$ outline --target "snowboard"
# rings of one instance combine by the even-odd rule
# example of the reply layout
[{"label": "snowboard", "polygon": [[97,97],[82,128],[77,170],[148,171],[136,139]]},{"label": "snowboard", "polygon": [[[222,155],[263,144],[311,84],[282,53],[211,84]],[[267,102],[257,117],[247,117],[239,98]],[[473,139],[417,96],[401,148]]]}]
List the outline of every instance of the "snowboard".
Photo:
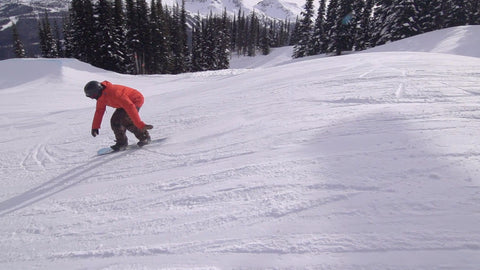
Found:
[{"label": "snowboard", "polygon": [[126,151],[143,148],[144,147],[148,147],[152,145],[152,144],[156,144],[164,142],[167,138],[162,138],[153,140],[148,144],[143,146],[139,146],[136,144],[131,144],[127,146],[125,150],[118,151],[114,151],[112,148],[108,147],[102,148],[97,151],[97,155],[99,156],[116,153],[120,153]]}]

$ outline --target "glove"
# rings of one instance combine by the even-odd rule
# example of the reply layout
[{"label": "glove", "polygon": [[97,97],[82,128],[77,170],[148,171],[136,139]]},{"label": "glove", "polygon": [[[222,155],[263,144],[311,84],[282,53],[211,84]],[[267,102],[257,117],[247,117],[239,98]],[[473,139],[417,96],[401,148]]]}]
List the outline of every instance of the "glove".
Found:
[{"label": "glove", "polygon": [[146,125],[144,126],[146,127],[142,128],[142,132],[146,132],[148,130],[153,129],[153,126],[151,125]]},{"label": "glove", "polygon": [[94,138],[95,137],[99,134],[99,129],[93,129],[91,130],[91,134]]}]

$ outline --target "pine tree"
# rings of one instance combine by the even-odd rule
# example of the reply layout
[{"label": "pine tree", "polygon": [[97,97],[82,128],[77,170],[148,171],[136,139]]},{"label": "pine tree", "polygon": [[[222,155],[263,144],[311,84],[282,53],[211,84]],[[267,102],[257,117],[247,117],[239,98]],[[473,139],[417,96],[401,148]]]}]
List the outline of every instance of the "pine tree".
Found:
[{"label": "pine tree", "polygon": [[54,30],[53,28],[54,33],[54,37],[56,44],[57,51],[58,57],[62,57],[61,58],[65,57],[64,42],[62,41],[60,27],[57,21],[58,20],[54,20]]},{"label": "pine tree", "polygon": [[49,58],[57,58],[58,54],[57,43],[53,35],[52,29],[49,20],[48,12],[46,10],[45,12],[45,16],[43,20],[39,23],[39,30],[40,44],[42,57]]},{"label": "pine tree", "polygon": [[338,16],[337,15],[338,0],[330,0],[327,7],[326,13],[325,26],[325,30],[327,33],[328,41],[330,41],[330,36],[331,32],[334,27]]},{"label": "pine tree", "polygon": [[[289,45],[294,45],[298,44],[298,43],[300,39],[300,21],[297,15],[294,25],[290,39]],[[330,1],[334,1],[336,0],[332,0]]]},{"label": "pine tree", "polygon": [[205,67],[206,70],[212,70],[216,69],[215,64],[215,56],[214,52],[215,44],[215,31],[213,28],[213,14],[211,13],[207,18],[203,20],[202,27],[202,39],[203,43],[202,52],[202,63]]},{"label": "pine tree", "polygon": [[70,17],[66,16],[64,16],[63,21],[63,25],[64,45],[64,57],[69,58],[75,57],[74,56],[74,42],[73,31],[72,33],[73,26],[71,22]]},{"label": "pine tree", "polygon": [[179,8],[177,3],[173,8],[172,12],[172,16],[169,21],[170,21],[169,25],[170,31],[172,34],[171,39],[172,37],[171,47],[170,49],[172,53],[171,61],[171,67],[170,72],[174,74],[181,73],[183,68],[182,65],[182,60],[181,53],[184,51],[181,48],[182,40],[182,36],[180,26],[180,13]]},{"label": "pine tree", "polygon": [[229,69],[229,64],[230,54],[229,45],[231,41],[231,38],[228,25],[229,25],[229,21],[226,10],[224,10],[222,17],[218,18],[217,29],[218,33],[219,33],[218,37],[217,52],[218,65],[218,69]]},{"label": "pine tree", "polygon": [[92,2],[89,0],[72,0],[70,9],[69,10],[69,15],[68,24],[64,33],[66,40],[66,55],[71,56],[87,63],[94,63],[96,59],[96,50],[98,46],[94,36],[96,36],[94,27],[95,23]]},{"label": "pine tree", "polygon": [[201,21],[198,14],[197,18],[197,22],[195,25],[193,33],[192,50],[192,71],[216,70],[229,68],[230,51],[229,49],[231,45],[230,35],[231,23],[228,18],[225,10],[221,17],[211,14],[206,18]]},{"label": "pine tree", "polygon": [[26,56],[26,52],[24,48],[24,46],[21,40],[20,40],[16,24],[14,23],[12,27],[13,36],[14,46],[14,52],[16,57],[19,58],[25,58]]},{"label": "pine tree", "polygon": [[176,4],[173,13],[173,21],[171,26],[173,37],[172,47],[173,55],[173,68],[172,72],[175,74],[182,73],[190,70],[190,66],[189,51],[187,41],[188,34],[187,33],[185,2],[186,1],[182,0],[182,5],[180,9]]},{"label": "pine tree", "polygon": [[263,26],[261,30],[260,37],[261,35],[260,42],[260,48],[263,56],[264,55],[268,55],[270,52],[270,43],[272,42],[270,30],[265,26]]},{"label": "pine tree", "polygon": [[166,31],[166,28],[162,5],[161,6],[161,1],[155,2],[155,0],[151,0],[151,15],[150,19],[151,31],[151,43],[152,41],[151,50],[153,50],[149,53],[151,56],[149,60],[151,62],[150,66],[152,67],[151,73],[160,73],[164,74],[169,72],[168,69],[169,65],[168,60],[169,46],[167,45],[170,38],[168,36],[168,31]]},{"label": "pine tree", "polygon": [[275,31],[276,34],[277,32],[277,47],[288,46],[290,43],[290,23],[286,18],[285,21],[281,22],[280,21],[280,26]]},{"label": "pine tree", "polygon": [[138,17],[138,12],[137,5],[135,0],[126,0],[126,39],[127,43],[126,44],[129,50],[127,56],[133,64],[133,66],[129,72],[133,74],[141,74],[141,68],[143,64],[141,56],[139,52],[141,49],[139,28]]},{"label": "pine tree", "polygon": [[442,0],[434,0],[430,1],[421,1],[416,3],[416,8],[418,12],[418,24],[422,32],[427,32],[435,30],[437,26],[435,24],[435,19],[438,15],[436,8],[437,3]]},{"label": "pine tree", "polygon": [[83,52],[85,55],[88,63],[95,64],[97,57],[97,49],[99,45],[96,39],[95,40],[96,35],[95,30],[95,20],[94,15],[93,4],[91,0],[83,0],[83,10],[84,8],[83,15],[84,13],[83,21],[81,25],[81,31],[83,31],[79,37],[83,39],[81,42],[84,48]]},{"label": "pine tree", "polygon": [[[356,12],[359,16],[356,29],[355,28],[355,33],[354,50],[359,51],[364,50],[371,47],[371,41],[372,23],[371,19],[373,6],[373,0],[366,0],[361,11],[358,3],[356,6]],[[361,0],[357,2],[362,2]]]},{"label": "pine tree", "polygon": [[123,0],[115,0],[113,7],[113,20],[112,31],[113,37],[112,36],[113,43],[111,49],[114,55],[115,63],[114,70],[121,73],[128,73],[133,67],[133,63],[128,56],[129,55],[127,46],[126,37],[125,15],[124,13]]},{"label": "pine tree", "polygon": [[148,49],[147,55],[149,56],[146,60],[146,64],[148,67],[149,73],[156,74],[160,73],[160,66],[157,61],[157,60],[161,54],[161,46],[163,39],[162,33],[160,27],[160,20],[158,16],[158,11],[157,4],[155,0],[151,0],[150,5],[149,31],[150,39],[150,43]]},{"label": "pine tree", "polygon": [[247,49],[248,26],[247,23],[248,23],[244,13],[240,10],[239,9],[237,25],[238,24],[237,30],[237,34],[235,40],[236,40],[236,44],[237,54],[242,55],[246,55]]},{"label": "pine tree", "polygon": [[[274,20],[276,19],[265,22],[264,23],[263,29],[264,27],[267,33],[267,37],[270,39],[269,46],[270,47],[280,47],[280,40],[279,35],[280,33],[279,28],[277,25],[277,20]],[[282,22],[278,22],[279,25]]]},{"label": "pine tree", "polygon": [[470,7],[468,0],[447,0],[447,2],[449,7],[446,11],[445,17],[446,17],[445,23],[445,27],[451,27],[465,25],[468,23],[469,19],[468,12],[470,11],[469,7]]},{"label": "pine tree", "polygon": [[317,16],[315,21],[312,39],[312,48],[311,55],[315,54],[324,53],[326,52],[327,38],[325,28],[325,21],[326,1],[324,0],[320,0],[319,3],[319,7],[317,12]]},{"label": "pine tree", "polygon": [[471,11],[469,15],[469,24],[472,25],[476,25],[480,24],[480,2],[477,0],[470,0]]},{"label": "pine tree", "polygon": [[313,54],[314,50],[312,47],[312,42],[311,42],[313,31],[313,16],[314,12],[313,7],[313,0],[306,0],[306,3],[304,9],[301,14],[302,18],[299,23],[298,34],[299,32],[299,38],[298,42],[294,47],[293,57],[296,58],[302,57]]},{"label": "pine tree", "polygon": [[348,51],[352,49],[353,45],[353,40],[355,25],[354,21],[352,20],[353,16],[353,5],[353,0],[339,0],[335,13],[336,15],[333,26],[329,34],[330,37],[330,41],[328,45],[327,52],[333,52],[337,55],[340,55],[344,51]]},{"label": "pine tree", "polygon": [[394,41],[406,38],[420,33],[421,32],[420,28],[418,24],[418,17],[413,0],[396,0],[393,8],[392,17],[390,21],[391,25],[389,26],[390,32],[390,41]]},{"label": "pine tree", "polygon": [[372,45],[375,46],[381,45],[391,40],[391,30],[390,28],[393,23],[392,20],[395,18],[392,16],[395,5],[394,0],[377,0],[376,6],[374,10],[374,30],[372,33]]},{"label": "pine tree", "polygon": [[198,14],[196,18],[196,23],[193,28],[192,35],[192,71],[196,72],[197,71],[202,71],[207,70],[206,64],[204,60],[205,60],[205,57],[203,48],[205,47],[202,30],[203,28],[202,24],[203,24],[199,14]]},{"label": "pine tree", "polygon": [[237,35],[238,28],[237,19],[236,15],[234,13],[233,19],[230,26],[230,36],[231,34],[230,43],[230,50],[233,52],[235,52],[236,47]]},{"label": "pine tree", "polygon": [[259,32],[259,21],[254,11],[249,18],[248,30],[247,47],[247,55],[253,57],[251,56],[256,56],[256,50],[258,46]]},{"label": "pine tree", "polygon": [[97,59],[95,65],[104,69],[117,71],[117,62],[119,59],[115,50],[115,39],[114,10],[109,0],[99,0],[95,7],[95,38],[97,42],[98,46],[97,51]]},{"label": "pine tree", "polygon": [[151,43],[149,15],[149,11],[148,6],[145,0],[137,0],[136,8],[137,28],[136,27],[138,43],[136,45],[135,50],[140,69],[139,72],[141,74],[149,74],[152,67],[148,65],[147,59],[151,59],[150,58],[149,52],[151,52]]}]

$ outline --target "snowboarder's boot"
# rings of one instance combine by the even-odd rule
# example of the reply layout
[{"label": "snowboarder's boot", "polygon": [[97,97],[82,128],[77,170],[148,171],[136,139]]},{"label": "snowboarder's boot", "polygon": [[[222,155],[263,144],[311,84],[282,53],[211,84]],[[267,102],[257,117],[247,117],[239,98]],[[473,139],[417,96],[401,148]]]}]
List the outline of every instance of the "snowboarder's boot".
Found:
[{"label": "snowboarder's boot", "polygon": [[122,151],[126,149],[128,145],[128,143],[121,143],[117,142],[115,145],[109,146],[115,151]]},{"label": "snowboarder's boot", "polygon": [[124,127],[120,126],[114,126],[113,128],[116,139],[116,144],[111,146],[111,148],[115,151],[122,151],[126,149],[128,145],[128,139],[125,133],[126,131],[126,129]]},{"label": "snowboarder's boot", "polygon": [[140,141],[136,144],[140,147],[141,147],[150,143],[151,142],[151,138],[148,132],[149,131],[145,131],[141,136],[138,136],[139,140]]}]

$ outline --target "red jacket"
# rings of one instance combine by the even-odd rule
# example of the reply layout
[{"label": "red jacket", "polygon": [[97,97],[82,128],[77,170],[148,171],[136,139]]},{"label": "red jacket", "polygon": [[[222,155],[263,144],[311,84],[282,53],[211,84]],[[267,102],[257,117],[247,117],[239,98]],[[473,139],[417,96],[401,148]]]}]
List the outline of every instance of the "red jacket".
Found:
[{"label": "red jacket", "polygon": [[118,108],[123,108],[126,112],[137,128],[142,129],[145,127],[145,123],[140,119],[137,108],[140,108],[144,102],[144,98],[142,94],[138,91],[132,88],[126,86],[113,84],[107,81],[100,83],[105,86],[101,96],[97,99],[96,109],[92,125],[92,129],[99,129],[107,106]]}]

